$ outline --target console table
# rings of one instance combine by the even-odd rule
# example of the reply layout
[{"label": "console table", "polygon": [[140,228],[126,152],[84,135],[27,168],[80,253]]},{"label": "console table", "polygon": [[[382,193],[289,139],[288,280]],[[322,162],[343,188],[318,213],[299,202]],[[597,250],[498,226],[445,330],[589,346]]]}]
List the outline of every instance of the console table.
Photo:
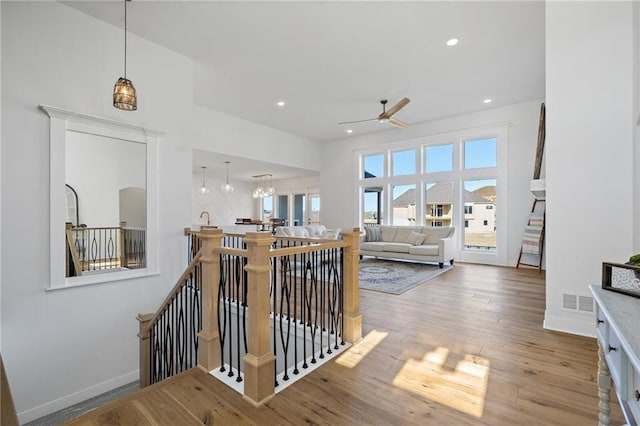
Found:
[{"label": "console table", "polygon": [[599,417],[599,425],[606,426],[610,425],[610,388],[614,384],[622,410],[629,425],[637,425],[640,421],[640,299],[605,290],[597,286],[591,286],[591,291],[596,301],[597,311],[598,367]]}]

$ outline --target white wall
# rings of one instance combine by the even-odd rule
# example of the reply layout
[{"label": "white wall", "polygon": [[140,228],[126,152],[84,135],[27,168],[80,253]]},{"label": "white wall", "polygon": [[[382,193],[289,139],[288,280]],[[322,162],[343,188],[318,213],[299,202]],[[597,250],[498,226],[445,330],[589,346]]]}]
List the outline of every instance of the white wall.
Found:
[{"label": "white wall", "polygon": [[192,223],[184,225],[206,225],[206,216],[199,218],[202,212],[206,210],[209,214],[211,224],[219,227],[228,232],[238,232],[255,231],[246,227],[237,227],[234,225],[236,218],[247,218],[256,217],[255,208],[255,201],[252,196],[253,185],[245,182],[235,182],[230,178],[230,182],[234,187],[234,192],[228,193],[221,190],[221,186],[226,182],[220,179],[206,177],[206,187],[211,191],[207,194],[201,194],[198,190],[202,185],[202,175],[193,175],[192,183],[193,187],[192,194]]},{"label": "white wall", "polygon": [[539,108],[542,101],[538,100],[444,119],[413,126],[409,129],[403,130],[394,128],[383,133],[350,137],[327,144],[323,152],[323,167],[320,177],[320,189],[322,196],[322,222],[329,228],[347,228],[357,226],[351,213],[355,210],[355,178],[356,174],[354,156],[354,151],[383,147],[387,144],[443,134],[458,130],[508,123],[508,168],[507,195],[508,205],[506,231],[508,236],[507,247],[507,265],[516,264],[533,197],[528,189],[532,178],[538,127]]},{"label": "white wall", "polygon": [[[634,107],[633,118],[635,121],[634,144],[633,142],[635,164],[640,164],[640,149],[636,146],[640,140],[640,2],[633,2],[633,27],[634,31],[633,42],[633,74],[635,77],[633,82],[634,86]],[[634,217],[640,217],[640,170],[634,166]],[[634,223],[634,234],[633,253],[640,253],[640,223]]]},{"label": "white wall", "polygon": [[[113,85],[122,72],[122,31],[57,2],[2,2],[2,156],[1,179],[2,281],[1,320],[3,357],[21,422],[25,422],[136,379],[138,366],[137,312],[154,312],[185,266],[186,248],[182,230],[192,222],[192,153],[194,148],[229,154],[251,153],[254,157],[294,167],[312,168],[319,152],[312,142],[193,105],[193,61],[129,34],[128,77],[132,79],[138,91],[138,112],[119,111],[111,106]],[[49,118],[36,107],[41,103],[131,123],[168,132],[160,142],[158,159],[160,271],[159,276],[47,292],[49,278]],[[171,92],[172,100],[167,100],[166,82],[176,80],[187,90]]]},{"label": "white wall", "polygon": [[[546,65],[547,149],[546,162],[547,184],[547,259],[545,327],[585,335],[594,335],[593,316],[563,310],[561,304],[562,293],[590,296],[588,286],[601,284],[601,265],[603,261],[625,262],[633,252],[633,228],[634,161],[633,134],[636,117],[632,115],[634,87],[633,64],[633,15],[631,2],[546,2]],[[608,216],[601,206],[616,215]]]}]

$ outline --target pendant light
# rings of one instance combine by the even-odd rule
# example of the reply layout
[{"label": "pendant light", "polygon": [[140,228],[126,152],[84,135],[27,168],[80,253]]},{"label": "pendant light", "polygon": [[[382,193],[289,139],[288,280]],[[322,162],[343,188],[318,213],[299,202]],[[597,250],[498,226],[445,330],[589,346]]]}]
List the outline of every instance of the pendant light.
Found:
[{"label": "pendant light", "polygon": [[234,187],[233,186],[229,184],[229,166],[230,162],[229,161],[225,161],[226,167],[226,183],[221,186],[221,189],[226,192],[232,192],[234,191]]},{"label": "pendant light", "polygon": [[256,187],[253,192],[253,198],[264,198],[274,194],[275,192],[272,182],[272,174],[263,174],[259,175],[252,176],[256,183]]},{"label": "pendant light", "polygon": [[132,111],[137,109],[137,97],[136,90],[131,80],[127,79],[126,74],[127,44],[127,2],[132,0],[124,0],[124,76],[119,78],[115,84],[113,95],[113,104],[116,108],[128,111]]},{"label": "pendant light", "polygon": [[198,192],[202,194],[207,194],[211,191],[207,188],[206,189],[205,178],[205,174],[206,166],[201,166],[202,172],[202,187],[198,189]]}]

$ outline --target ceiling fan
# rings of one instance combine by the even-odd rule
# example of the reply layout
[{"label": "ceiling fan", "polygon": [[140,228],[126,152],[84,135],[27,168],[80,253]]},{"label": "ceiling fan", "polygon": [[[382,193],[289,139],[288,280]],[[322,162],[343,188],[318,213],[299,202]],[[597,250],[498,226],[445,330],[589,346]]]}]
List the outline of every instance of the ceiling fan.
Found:
[{"label": "ceiling fan", "polygon": [[408,128],[409,124],[392,117],[394,115],[410,102],[410,98],[405,97],[387,111],[386,109],[386,105],[388,101],[386,99],[380,100],[383,110],[379,116],[375,118],[354,121],[340,122],[337,124],[349,124],[370,121],[377,121],[381,123],[387,123],[394,126],[404,128]]}]

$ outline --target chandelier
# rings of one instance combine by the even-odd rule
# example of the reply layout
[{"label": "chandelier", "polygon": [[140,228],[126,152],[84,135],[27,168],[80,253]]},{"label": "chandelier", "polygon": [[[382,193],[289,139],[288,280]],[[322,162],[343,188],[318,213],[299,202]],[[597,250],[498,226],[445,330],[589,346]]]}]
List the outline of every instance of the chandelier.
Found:
[{"label": "chandelier", "polygon": [[275,191],[272,184],[272,175],[270,174],[252,175],[255,181],[256,187],[253,192],[253,198],[264,198],[274,194]]}]

